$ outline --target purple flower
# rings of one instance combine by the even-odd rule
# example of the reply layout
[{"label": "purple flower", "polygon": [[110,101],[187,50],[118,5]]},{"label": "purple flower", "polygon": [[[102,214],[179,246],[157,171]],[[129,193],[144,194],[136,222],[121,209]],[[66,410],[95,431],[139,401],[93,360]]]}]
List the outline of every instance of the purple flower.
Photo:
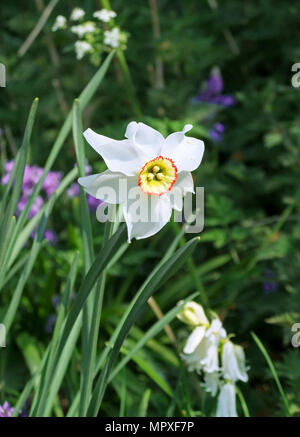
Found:
[{"label": "purple flower", "polygon": [[50,171],[47,175],[43,183],[42,187],[45,192],[49,198],[53,193],[54,193],[58,186],[61,180],[62,176],[61,172]]},{"label": "purple flower", "polygon": [[6,400],[2,406],[0,404],[0,417],[11,417],[13,413],[14,410]]},{"label": "purple flower", "polygon": [[9,161],[5,162],[4,167],[4,171],[5,169],[6,173],[1,179],[1,183],[2,185],[6,185],[9,181],[12,170],[13,169],[14,161],[12,160],[13,161]]},{"label": "purple flower", "polygon": [[60,300],[60,296],[56,294],[56,296],[55,294],[52,298],[52,303],[55,309],[56,308],[57,308],[59,304],[61,299]]},{"label": "purple flower", "polygon": [[[39,181],[43,173],[43,168],[34,165],[30,167],[27,163],[24,170],[24,174],[22,186],[22,193],[18,203],[18,207],[17,214],[24,210],[26,204],[29,197],[33,191],[36,185]],[[47,175],[43,183],[42,188],[47,197],[50,197],[56,189],[60,182],[62,176],[61,172],[50,171]],[[9,161],[4,164],[4,168],[7,173],[2,177],[1,182],[5,186],[8,182],[14,165],[14,161]],[[44,201],[42,196],[37,196],[29,214],[29,218],[32,218],[40,209]]]},{"label": "purple flower", "polygon": [[87,196],[87,200],[90,212],[91,211],[95,211],[97,208],[103,201],[92,196],[88,194]]},{"label": "purple flower", "polygon": [[218,142],[222,140],[225,129],[224,125],[218,122],[219,123],[214,124],[214,126],[209,130],[209,134],[213,141]]},{"label": "purple flower", "polygon": [[[29,218],[31,218],[35,216],[38,213],[44,202],[42,197],[41,196],[37,196],[34,201],[29,213]],[[18,213],[19,213],[25,209],[28,199],[27,197],[23,195],[19,200],[18,203]]]},{"label": "purple flower", "polygon": [[57,240],[57,236],[56,233],[52,230],[49,229],[45,231],[44,238],[48,240],[51,245],[54,245],[55,244]]},{"label": "purple flower", "polygon": [[221,93],[223,89],[223,80],[220,74],[216,72],[213,72],[207,81],[206,88],[193,98],[192,101],[194,103],[204,102],[214,104],[218,104],[223,106],[228,107],[234,104],[235,100],[233,96],[229,95],[222,95]]},{"label": "purple flower", "polygon": [[80,194],[80,188],[78,183],[73,183],[69,188],[67,191],[67,194],[69,198],[78,197]]},{"label": "purple flower", "polygon": [[29,190],[28,194],[31,194],[32,191],[35,186],[39,181],[42,175],[43,171],[43,169],[39,167],[26,165],[25,168],[24,172],[23,185],[23,192],[25,188]]},{"label": "purple flower", "polygon": [[[56,314],[52,313],[54,314],[50,314],[47,320],[45,325],[45,329],[46,333],[50,333],[53,331],[53,327],[56,321]],[[56,294],[52,298],[52,304],[55,309],[57,308],[60,302],[60,296]]]},{"label": "purple flower", "polygon": [[44,202],[42,197],[41,196],[37,196],[35,199],[33,204],[30,210],[29,214],[29,218],[31,218],[35,216],[40,210],[40,209],[43,205]]},{"label": "purple flower", "polygon": [[275,276],[275,274],[272,270],[266,269],[264,271],[264,275],[263,290],[264,294],[268,294],[273,293],[277,291],[278,287]]},{"label": "purple flower", "polygon": [[50,314],[46,322],[45,329],[46,333],[50,334],[53,330],[54,325],[56,320],[56,314]]},{"label": "purple flower", "polygon": [[10,173],[6,173],[1,179],[1,184],[4,185],[8,184],[10,177]]}]

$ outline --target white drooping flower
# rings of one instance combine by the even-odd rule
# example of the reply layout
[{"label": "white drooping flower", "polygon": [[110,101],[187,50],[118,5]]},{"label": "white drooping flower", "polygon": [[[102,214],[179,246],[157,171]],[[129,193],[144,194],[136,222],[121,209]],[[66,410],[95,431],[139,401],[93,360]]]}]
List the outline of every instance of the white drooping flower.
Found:
[{"label": "white drooping flower", "polygon": [[77,7],[73,9],[71,13],[70,18],[73,21],[77,21],[84,17],[85,13],[86,12],[82,9],[78,7]]},{"label": "white drooping flower", "polygon": [[104,44],[113,48],[117,48],[119,46],[120,38],[120,32],[118,28],[116,27],[109,31],[105,31],[104,34]]},{"label": "white drooping flower", "polygon": [[204,151],[204,141],[185,136],[185,133],[191,129],[193,125],[186,125],[182,131],[174,133],[165,138],[156,130],[142,123],[131,122],[127,127],[125,135],[127,139],[119,141],[98,134],[89,129],[84,132],[84,136],[89,143],[103,158],[108,168],[105,172],[81,178],[77,181],[85,188],[87,193],[110,204],[120,204],[127,225],[129,242],[133,238],[140,239],[149,237],[157,233],[170,219],[173,208],[179,211],[183,208],[182,197],[188,192],[194,192],[194,186],[191,172],[200,165]]},{"label": "white drooping flower", "polygon": [[[216,317],[209,323],[203,310],[202,306],[192,301],[184,305],[183,310],[177,316],[180,320],[195,328],[189,336],[181,355],[182,360],[187,364],[188,371],[195,371],[203,377],[204,381],[200,384],[211,396],[215,396],[220,389],[217,404],[217,417],[237,417],[236,406],[235,382],[239,380],[246,382],[248,381],[247,369],[245,363],[245,355],[241,346],[235,345],[231,342],[220,320]],[[220,356],[222,360],[222,365],[220,368],[219,361]]]},{"label": "white drooping flower", "polygon": [[188,338],[184,348],[181,356],[182,360],[186,363],[189,371],[195,371],[200,374],[203,370],[203,362],[207,356],[208,342],[205,336],[205,332],[206,328],[203,326],[197,326],[193,331]]},{"label": "white drooping flower", "polygon": [[[204,325],[208,326],[209,322],[206,316],[202,306],[197,303],[193,301],[188,301],[184,306],[182,311],[177,315],[178,319],[192,326]],[[181,303],[182,302],[177,303],[180,305]]]},{"label": "white drooping flower", "polygon": [[237,417],[236,404],[236,398],[235,387],[233,383],[228,382],[221,386],[219,397],[218,395],[216,417]]},{"label": "white drooping flower", "polygon": [[[195,370],[199,373],[202,371],[205,373],[215,373],[220,370],[219,363],[218,349],[220,340],[226,338],[226,332],[219,319],[215,319],[209,324],[202,307],[194,302],[189,302],[185,311],[183,310],[179,318],[184,321],[188,320],[188,323],[192,325],[197,326],[189,336],[183,351],[182,359],[186,362],[190,371]],[[198,314],[196,316],[196,310]]]},{"label": "white drooping flower", "polygon": [[71,27],[71,32],[72,32],[77,35],[78,35],[79,38],[82,38],[85,34],[89,33],[93,33],[95,31],[96,27],[95,23],[93,22],[88,21],[88,22],[74,26]]},{"label": "white drooping flower", "polygon": [[75,44],[75,46],[76,56],[78,60],[82,59],[86,53],[90,51],[92,48],[92,46],[88,43],[85,41],[77,41]]},{"label": "white drooping flower", "polygon": [[58,15],[52,27],[52,31],[54,32],[58,30],[63,29],[66,27],[66,23],[67,21],[66,17],[62,16],[63,15]]},{"label": "white drooping flower", "polygon": [[219,344],[220,340],[226,338],[226,332],[222,325],[221,321],[218,319],[214,319],[211,323],[209,327],[206,331],[205,336],[207,340],[207,349],[205,358],[202,361],[203,370],[208,373],[217,372],[219,369],[219,363],[218,352]]},{"label": "white drooping flower", "polygon": [[206,336],[209,337],[215,337],[218,341],[221,339],[225,339],[227,334],[226,335],[226,330],[224,329],[220,320],[216,318],[217,319],[213,319],[209,327],[206,332]]},{"label": "white drooping flower", "polygon": [[214,371],[216,372],[212,372],[208,373],[209,372],[204,373],[204,383],[201,384],[205,391],[209,393],[214,397],[216,395],[220,385],[220,375],[218,371]]},{"label": "white drooping flower", "polygon": [[113,18],[115,18],[117,14],[114,11],[105,9],[100,9],[102,10],[96,11],[94,12],[93,16],[103,22],[108,22]]},{"label": "white drooping flower", "polygon": [[246,382],[248,381],[248,377],[245,362],[245,355],[242,347],[238,345],[233,344],[229,339],[223,346],[222,353],[222,370],[224,378],[235,382],[239,380]]},{"label": "white drooping flower", "polygon": [[205,357],[203,358],[201,362],[203,369],[204,372],[209,373],[218,372],[219,370],[218,346],[218,341],[214,338],[209,338],[206,338],[206,343],[207,345]]}]

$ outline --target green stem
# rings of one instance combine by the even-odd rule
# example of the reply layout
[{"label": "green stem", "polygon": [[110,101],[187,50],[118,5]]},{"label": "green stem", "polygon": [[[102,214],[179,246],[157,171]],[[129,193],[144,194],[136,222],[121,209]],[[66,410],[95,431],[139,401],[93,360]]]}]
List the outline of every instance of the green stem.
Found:
[{"label": "green stem", "polygon": [[[127,62],[123,51],[117,49],[116,56],[117,58],[124,77],[126,87],[126,91],[131,104],[132,108],[134,112],[137,117],[141,117],[142,113],[139,103],[136,96],[136,92],[135,88]],[[110,10],[112,9],[110,5],[110,0],[101,0],[100,2],[103,8]],[[114,23],[113,18],[111,21],[113,25]]]},{"label": "green stem", "polygon": [[285,394],[278,376],[277,372],[273,363],[266,349],[260,340],[253,331],[252,333],[251,331],[251,335],[264,357],[270,369],[282,399],[285,410],[288,417],[291,417],[291,414],[289,405]]}]

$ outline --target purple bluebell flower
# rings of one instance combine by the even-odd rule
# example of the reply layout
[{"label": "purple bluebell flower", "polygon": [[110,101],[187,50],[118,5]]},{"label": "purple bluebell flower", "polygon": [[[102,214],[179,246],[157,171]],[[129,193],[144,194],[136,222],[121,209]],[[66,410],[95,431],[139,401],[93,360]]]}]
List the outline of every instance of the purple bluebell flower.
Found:
[{"label": "purple bluebell flower", "polygon": [[26,165],[25,167],[23,181],[23,191],[25,187],[31,191],[27,194],[30,194],[33,190],[33,189],[40,179],[42,175],[43,171],[43,169],[39,167]]},{"label": "purple bluebell flower", "polygon": [[57,236],[55,232],[53,230],[49,229],[45,231],[44,238],[48,240],[51,245],[54,245],[55,244],[57,240]]},{"label": "purple bluebell flower", "polygon": [[3,405],[1,406],[0,404],[0,417],[11,417],[14,411],[14,408],[10,406],[9,402],[5,401]]},{"label": "purple bluebell flower", "polygon": [[68,188],[67,193],[67,194],[69,198],[78,197],[80,194],[80,188],[78,183],[74,183]]},{"label": "purple bluebell flower", "polygon": [[59,295],[57,294],[55,294],[52,298],[52,303],[55,309],[56,308],[57,308],[60,302],[60,300],[61,300]]},{"label": "purple bluebell flower", "polygon": [[264,269],[264,274],[263,290],[264,294],[268,294],[276,292],[278,288],[278,285],[276,280],[276,276],[274,272],[272,270],[268,269]]},{"label": "purple bluebell flower", "polygon": [[4,167],[4,171],[5,169],[6,173],[1,179],[1,183],[2,185],[6,185],[9,181],[12,170],[13,169],[14,161],[12,160],[13,161],[9,161],[5,162]]},{"label": "purple bluebell flower", "polygon": [[[55,313],[51,313],[53,314],[50,314],[47,320],[45,325],[45,329],[46,333],[51,333],[53,330],[54,325],[56,321],[56,317],[57,317]],[[55,309],[57,308],[60,302],[60,296],[56,294],[52,297],[52,304]]]},{"label": "purple bluebell flower", "polygon": [[42,186],[43,189],[49,198],[53,193],[54,193],[58,186],[61,180],[62,176],[61,172],[51,171],[47,174]]},{"label": "purple bluebell flower", "polygon": [[223,136],[225,129],[224,125],[218,122],[216,123],[215,123],[213,127],[209,130],[209,134],[213,141],[218,142],[220,142],[223,138]]},{"label": "purple bluebell flower", "polygon": [[234,104],[235,100],[233,96],[229,95],[222,95],[221,93],[223,89],[224,83],[223,85],[223,80],[221,76],[218,72],[213,72],[207,81],[206,88],[193,98],[192,101],[194,103],[204,102],[214,104],[218,104],[223,106],[228,107]]},{"label": "purple bluebell flower", "polygon": [[97,199],[92,196],[88,194],[87,195],[87,201],[89,208],[90,211],[95,211],[97,208],[103,201],[99,199]]},{"label": "purple bluebell flower", "polygon": [[[24,171],[24,174],[22,186],[22,192],[20,198],[18,202],[18,207],[16,213],[17,215],[24,210],[26,204],[36,185],[39,181],[43,173],[43,168],[34,165],[32,166],[26,164]],[[29,213],[29,218],[31,218],[37,214],[44,203],[43,194],[49,197],[53,194],[59,184],[62,177],[62,172],[50,171],[47,175],[43,183],[42,188],[42,195],[36,197],[31,209]],[[7,173],[1,178],[1,182],[4,186],[8,183],[14,165],[14,161],[9,161],[4,164],[4,168]]]},{"label": "purple bluebell flower", "polygon": [[[35,216],[40,210],[40,209],[43,205],[44,202],[42,197],[41,196],[37,196],[35,199],[33,204],[29,212],[29,218],[31,218]],[[18,213],[22,212],[25,209],[28,199],[29,198],[24,195],[19,199],[18,204]]]},{"label": "purple bluebell flower", "polygon": [[56,314],[50,314],[47,320],[45,325],[45,329],[46,333],[50,334],[53,330],[54,325],[56,321]]}]

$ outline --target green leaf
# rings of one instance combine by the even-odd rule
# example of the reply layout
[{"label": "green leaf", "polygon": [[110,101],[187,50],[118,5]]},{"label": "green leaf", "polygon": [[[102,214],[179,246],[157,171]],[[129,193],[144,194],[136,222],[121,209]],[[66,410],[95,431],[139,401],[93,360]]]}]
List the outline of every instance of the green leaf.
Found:
[{"label": "green leaf", "polygon": [[135,322],[143,306],[147,301],[151,295],[169,279],[187,259],[191,254],[199,241],[199,237],[195,237],[174,253],[173,257],[159,264],[149,276],[137,293],[115,331],[106,349],[106,353],[110,352],[103,370],[100,375],[93,393],[88,412],[88,416],[96,416],[100,407],[107,383],[110,372],[124,340],[126,337],[131,327]]},{"label": "green leaf", "polygon": [[147,412],[150,398],[151,394],[151,389],[147,389],[144,394],[140,404],[139,412],[138,416],[141,417],[145,417],[147,416]]},{"label": "green leaf", "polygon": [[286,413],[286,414],[289,418],[291,416],[289,404],[286,397],[274,365],[266,349],[260,340],[256,335],[254,332],[251,332],[252,337],[263,355],[270,369],[280,394]]},{"label": "green leaf", "polygon": [[[59,132],[44,166],[44,170],[40,179],[36,185],[23,210],[19,217],[8,247],[6,247],[6,259],[9,260],[18,238],[19,234],[23,228],[27,219],[30,210],[35,200],[41,189],[46,176],[51,169],[53,164],[65,141],[72,127],[72,111],[70,111],[62,127]],[[92,98],[106,73],[115,52],[113,50],[107,57],[101,66],[79,96],[80,107],[83,110]],[[25,145],[28,143],[30,136],[34,119],[37,102],[37,98],[33,104],[30,113],[24,137]],[[5,271],[6,263],[0,265],[0,285],[2,282]],[[18,176],[20,179],[17,188],[22,182],[23,177]],[[20,159],[21,165],[25,165],[25,160]],[[0,245],[0,259],[1,255],[1,243]],[[12,205],[16,202],[15,197]],[[5,235],[5,229],[2,234]],[[0,235],[0,242],[1,240],[1,233]]]}]

